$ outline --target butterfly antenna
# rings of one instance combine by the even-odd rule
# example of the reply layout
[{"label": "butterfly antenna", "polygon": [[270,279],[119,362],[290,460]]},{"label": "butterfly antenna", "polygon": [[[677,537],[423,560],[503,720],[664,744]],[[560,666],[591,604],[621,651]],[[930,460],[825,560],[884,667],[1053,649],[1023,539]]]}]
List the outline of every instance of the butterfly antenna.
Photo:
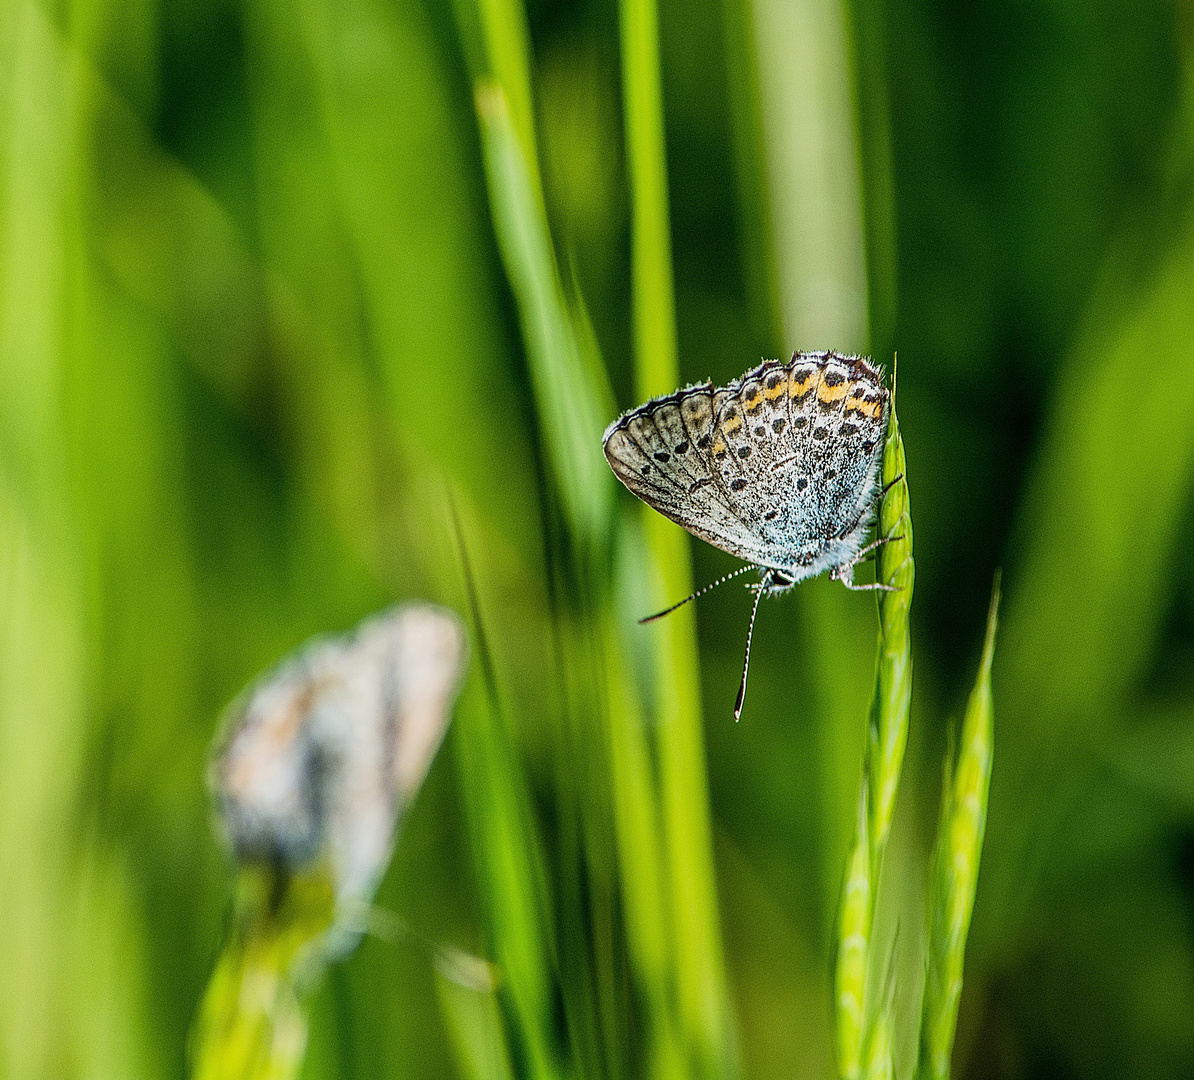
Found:
[{"label": "butterfly antenna", "polygon": [[751,645],[757,611],[764,589],[761,584],[755,588],[755,598],[748,629],[742,678],[735,705],[734,712],[735,721],[739,720],[743,705],[746,691]]},{"label": "butterfly antenna", "polygon": [[748,564],[734,571],[699,589],[677,603],[661,611],[638,620],[639,624],[646,624],[659,619],[673,612],[687,603],[697,598],[718,586],[750,570],[755,568],[754,564]]}]

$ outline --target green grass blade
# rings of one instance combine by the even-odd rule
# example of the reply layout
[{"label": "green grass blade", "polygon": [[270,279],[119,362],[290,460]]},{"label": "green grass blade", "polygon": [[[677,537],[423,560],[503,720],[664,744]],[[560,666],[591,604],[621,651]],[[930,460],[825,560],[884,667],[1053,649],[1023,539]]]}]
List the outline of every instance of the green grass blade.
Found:
[{"label": "green grass blade", "polygon": [[865,1080],[894,1080],[895,990],[895,967],[893,954],[891,967],[888,973],[884,1001],[873,1021],[868,1035],[865,1056]]},{"label": "green grass blade", "polygon": [[651,1017],[646,1042],[646,1076],[667,1080],[686,1075],[671,999],[672,945],[664,884],[666,868],[657,804],[651,774],[651,760],[641,710],[619,641],[619,629],[610,612],[602,619],[605,653],[607,732],[610,759],[611,783],[628,941],[634,968]]},{"label": "green grass blade", "polygon": [[[657,742],[672,921],[676,990],[685,1038],[704,1071],[720,1072],[727,1068],[729,1028],[714,873],[700,701],[695,611],[685,607],[651,629],[655,652]],[[636,394],[639,401],[675,390],[679,384],[674,307],[664,125],[660,81],[658,15],[655,0],[623,0],[620,7],[625,125],[632,203],[632,263]],[[647,608],[661,608],[693,591],[689,542],[682,529],[644,506],[644,528],[654,589]]]},{"label": "green grass blade", "polygon": [[484,686],[474,676],[464,690],[458,708],[455,742],[493,955],[501,974],[499,992],[506,1000],[513,1025],[511,1036],[533,1080],[547,1080],[562,1075],[561,1049],[557,1044],[553,1020],[555,988],[549,933],[551,921],[547,911],[546,880],[531,823],[529,800],[516,752],[500,712],[496,676],[463,537],[458,533],[476,656]]},{"label": "green grass blade", "polygon": [[934,893],[921,1033],[921,1075],[935,1080],[948,1080],[961,991],[965,946],[974,902],[987,810],[992,758],[993,716],[991,677],[1000,594],[998,576],[992,592],[983,651],[976,682],[967,704],[955,767],[947,772],[935,856]]},{"label": "green grass blade", "polygon": [[800,4],[780,0],[759,0],[754,6],[755,44],[760,71],[761,102],[766,132],[767,166],[785,344],[802,348],[864,349],[867,342],[867,276],[860,167],[854,111],[853,65],[849,45],[849,8],[838,0],[806,0]]},{"label": "green grass blade", "polygon": [[632,277],[633,283],[636,396],[642,399],[676,390],[678,374],[664,128],[660,85],[658,15],[654,0],[621,0],[620,9],[625,130],[632,202]]},{"label": "green grass blade", "polygon": [[459,1071],[464,1080],[515,1080],[496,995],[464,986],[437,973],[436,988],[448,1029]]},{"label": "green grass blade", "polygon": [[[849,4],[840,0],[757,0],[751,5],[764,135],[768,197],[782,329],[781,350],[831,348],[863,352],[868,350],[868,292],[863,197],[854,102],[855,91],[849,29]],[[867,606],[827,581],[805,585],[796,601],[805,623],[806,672],[817,721],[821,815],[821,909],[828,938],[839,897],[841,862],[850,846],[859,770],[858,714],[865,708],[866,653],[871,631]]]},{"label": "green grass blade", "polygon": [[520,143],[527,170],[527,179],[542,211],[543,204],[536,133],[534,102],[530,72],[530,45],[524,5],[516,0],[477,0],[490,75],[503,90],[507,101],[512,125]]},{"label": "green grass blade", "polygon": [[499,248],[518,306],[538,413],[543,425],[547,450],[569,526],[582,543],[600,542],[605,538],[612,498],[612,477],[600,454],[600,437],[603,426],[564,300],[543,208],[533,185],[531,169],[516,132],[504,89],[494,81],[478,82],[475,97],[481,129],[491,207]]}]

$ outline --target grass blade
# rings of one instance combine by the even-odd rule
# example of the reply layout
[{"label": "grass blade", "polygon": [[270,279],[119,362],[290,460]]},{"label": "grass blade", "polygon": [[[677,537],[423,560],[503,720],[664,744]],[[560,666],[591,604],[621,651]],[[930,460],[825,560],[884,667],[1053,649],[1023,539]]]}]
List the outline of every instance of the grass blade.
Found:
[{"label": "grass blade", "polygon": [[513,1024],[512,1038],[533,1080],[549,1080],[562,1074],[553,1018],[556,991],[550,951],[545,877],[530,824],[528,796],[516,753],[500,713],[496,677],[467,552],[457,523],[458,537],[478,665],[484,679],[484,690],[473,680],[462,696],[458,712],[456,744],[476,862],[486,908],[493,957],[501,972],[500,994],[505,997]]},{"label": "grass blade", "polygon": [[542,204],[534,189],[530,167],[517,135],[504,89],[494,81],[479,81],[475,94],[482,138],[493,218],[503,262],[517,302],[535,398],[560,498],[572,533],[586,545],[605,540],[613,492],[611,476],[599,452],[602,425],[565,304]]},{"label": "grass blade", "polygon": [[[712,854],[694,610],[686,607],[654,627],[657,743],[672,918],[675,971],[680,1018],[686,1040],[705,1072],[724,1072],[729,1059],[729,1028]],[[639,400],[673,391],[680,383],[677,358],[664,127],[660,81],[658,15],[654,0],[623,0],[620,7],[625,124],[632,199],[632,264],[636,389]],[[643,506],[644,527],[654,591],[646,606],[656,610],[693,591],[689,542],[682,529]]]},{"label": "grass blade", "polygon": [[240,872],[234,928],[205,992],[191,1036],[192,1080],[293,1080],[302,1067],[307,1038],[307,1016],[299,997],[301,986],[320,971],[319,941],[335,919],[334,891],[331,876],[317,871],[301,875],[285,875],[271,869],[245,868]]}]

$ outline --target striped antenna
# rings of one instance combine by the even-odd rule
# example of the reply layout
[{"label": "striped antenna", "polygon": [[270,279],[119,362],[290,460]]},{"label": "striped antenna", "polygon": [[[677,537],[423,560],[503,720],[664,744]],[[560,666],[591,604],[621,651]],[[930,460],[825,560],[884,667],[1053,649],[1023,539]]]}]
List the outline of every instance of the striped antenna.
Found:
[{"label": "striped antenna", "polygon": [[735,705],[734,712],[735,721],[739,720],[743,705],[746,691],[752,636],[759,603],[764,591],[764,587],[761,582],[758,586],[754,587],[755,597],[748,629],[742,678]]},{"label": "striped antenna", "polygon": [[699,589],[677,603],[653,615],[639,619],[639,624],[646,624],[659,619],[673,612],[685,604],[701,596],[718,586],[752,569],[758,568],[753,564],[748,564]]}]

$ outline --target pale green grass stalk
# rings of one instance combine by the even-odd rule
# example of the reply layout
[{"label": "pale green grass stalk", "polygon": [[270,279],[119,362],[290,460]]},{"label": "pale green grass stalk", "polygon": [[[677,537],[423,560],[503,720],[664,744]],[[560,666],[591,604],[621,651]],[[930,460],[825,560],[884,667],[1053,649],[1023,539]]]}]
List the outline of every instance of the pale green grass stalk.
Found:
[{"label": "pale green grass stalk", "polygon": [[[533,1080],[552,1080],[564,1073],[552,1017],[555,988],[545,876],[531,822],[528,795],[512,741],[501,714],[496,676],[464,538],[457,520],[458,538],[472,625],[472,637],[484,688],[474,679],[462,695],[458,709],[456,750],[470,822],[474,856],[482,891],[493,958],[500,970],[500,987],[513,1022],[510,1037]],[[448,996],[446,1005],[461,1004],[458,994]],[[482,1048],[473,1048],[474,1056],[488,1053]],[[454,1022],[467,1025],[467,1017],[457,1017]]]},{"label": "pale green grass stalk", "polygon": [[493,994],[465,987],[437,973],[436,990],[443,1006],[442,1011],[447,1020],[448,1034],[452,1042],[458,1066],[464,1080],[514,1080],[515,1076],[506,1041],[497,1000]]},{"label": "pale green grass stalk", "polygon": [[248,866],[240,871],[237,886],[236,910],[229,937],[206,990],[190,1037],[192,1080],[293,1080],[301,1069],[307,1041],[307,1016],[299,994],[318,975],[322,965],[320,939],[333,922],[335,904],[331,876],[317,870],[299,875],[286,875],[272,868]]},{"label": "pale green grass stalk", "polygon": [[[643,1017],[646,1072],[662,1078],[721,1071],[729,1038],[704,771],[694,623],[690,611],[660,630],[656,659],[659,790],[655,786],[643,710],[637,696],[612,600],[595,570],[612,540],[613,481],[600,452],[602,386],[594,363],[586,365],[580,333],[563,295],[528,140],[518,138],[517,103],[504,84],[513,60],[492,55],[503,39],[495,20],[495,0],[478,8],[493,78],[478,81],[476,94],[493,218],[502,257],[517,302],[547,460],[579,563],[577,596],[591,633],[564,636],[563,668],[572,687],[572,708],[604,725],[616,847],[632,972]],[[638,5],[623,12],[629,153],[634,194],[636,330],[640,382],[646,394],[673,390],[677,381],[657,37],[654,6]],[[646,529],[659,592],[664,599],[689,591],[691,579],[686,541],[675,527],[655,516]],[[616,988],[577,987],[575,969],[563,974],[566,1002],[611,1001]],[[612,1056],[635,1052],[624,1033],[606,1028]],[[588,873],[601,875],[599,841],[587,840]],[[559,897],[566,921],[581,898],[568,894]],[[576,781],[561,786],[565,803],[579,797]],[[519,21],[508,13],[499,20],[507,28]],[[580,808],[587,815],[598,809],[589,801]]]},{"label": "pale green grass stalk", "polygon": [[835,1002],[837,1019],[836,1048],[840,1076],[848,1080],[858,1077],[862,1068],[867,969],[870,937],[873,929],[873,891],[870,873],[870,851],[868,825],[867,786],[864,778],[859,797],[855,839],[848,858],[842,900],[839,908],[835,979]]},{"label": "pale green grass stalk", "polygon": [[929,949],[922,1017],[920,1056],[920,1077],[945,1080],[950,1076],[950,1064],[962,986],[964,953],[975,896],[987,810],[992,760],[993,714],[991,675],[1000,596],[998,576],[993,589],[979,673],[965,712],[955,765],[947,761],[935,858]]},{"label": "pale green grass stalk", "polygon": [[[655,647],[656,729],[679,1020],[690,1051],[701,1073],[723,1073],[729,1065],[729,1023],[719,927],[705,771],[695,610],[687,606],[651,628]],[[632,263],[636,399],[643,400],[675,390],[680,382],[676,343],[664,124],[661,96],[658,19],[655,0],[622,0],[620,7],[624,111],[632,206]],[[646,601],[648,608],[661,608],[693,591],[689,541],[682,530],[648,507],[642,509],[654,593]]]},{"label": "pale green grass stalk", "polygon": [[[784,356],[794,349],[834,348],[851,352],[869,352],[866,234],[856,117],[854,64],[850,43],[850,4],[839,0],[742,0],[749,3],[763,127],[768,206],[782,334],[778,343]],[[827,935],[831,930],[841,885],[841,862],[851,843],[858,778],[858,716],[865,707],[866,649],[871,633],[868,610],[858,598],[823,581],[801,590],[797,608],[805,621],[804,642],[808,695],[815,714],[821,813],[821,910]]]},{"label": "pale green grass stalk", "polygon": [[601,622],[606,639],[606,706],[608,710],[608,739],[614,811],[629,950],[652,1018],[645,1042],[647,1075],[662,1080],[677,1080],[687,1075],[682,1045],[672,1010],[670,988],[673,959],[668,909],[665,900],[664,876],[666,869],[657,801],[654,796],[650,750],[643,733],[643,714],[617,640],[619,629],[611,616]]},{"label": "pale green grass stalk", "polygon": [[[870,988],[866,986],[870,944],[873,939],[875,903],[882,867],[882,858],[890,830],[907,738],[912,674],[909,615],[915,572],[912,550],[912,530],[904,451],[897,417],[893,377],[890,418],[884,446],[881,481],[886,490],[879,510],[878,537],[886,541],[878,550],[875,579],[893,590],[878,593],[879,630],[873,692],[870,706],[863,772],[864,793],[839,908],[836,1015],[838,1065],[842,1077],[858,1077],[863,1066],[868,1010],[873,1009]],[[864,879],[858,861],[866,861],[866,905],[859,903],[859,883]]]}]

